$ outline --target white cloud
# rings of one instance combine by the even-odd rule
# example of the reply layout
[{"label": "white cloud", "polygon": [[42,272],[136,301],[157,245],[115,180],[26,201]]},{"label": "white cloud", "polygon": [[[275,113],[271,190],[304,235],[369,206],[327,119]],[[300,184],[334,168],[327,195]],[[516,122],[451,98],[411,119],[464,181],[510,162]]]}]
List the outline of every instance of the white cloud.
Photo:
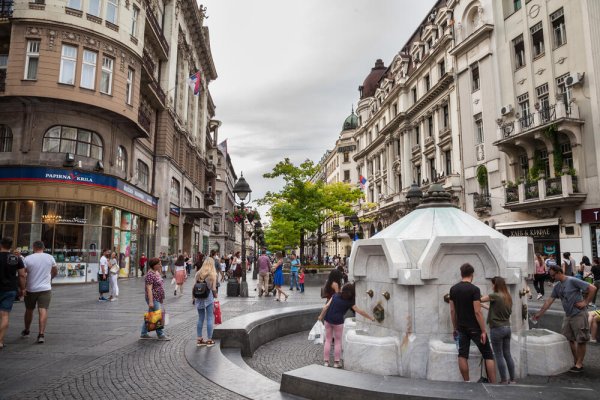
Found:
[{"label": "white cloud", "polygon": [[204,23],[210,28],[211,47],[219,78],[210,84],[211,93],[217,107],[216,118],[223,122],[220,132],[220,141],[228,137],[228,148],[237,173],[242,171],[253,191],[253,199],[259,198],[268,190],[277,191],[282,182],[262,178],[277,162],[286,157],[298,162],[308,158],[318,161],[327,149],[332,147],[340,132],[343,121],[349,115],[351,106],[358,101],[358,89],[377,59],[381,57],[387,65],[400,50],[425,17],[436,1],[384,0],[201,0],[207,8],[208,19]]}]

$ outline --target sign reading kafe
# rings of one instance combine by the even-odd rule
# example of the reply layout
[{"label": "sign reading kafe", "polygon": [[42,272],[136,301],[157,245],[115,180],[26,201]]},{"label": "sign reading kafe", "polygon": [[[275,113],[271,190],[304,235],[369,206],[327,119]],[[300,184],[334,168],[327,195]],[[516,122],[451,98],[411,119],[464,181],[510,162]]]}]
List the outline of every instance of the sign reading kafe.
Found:
[{"label": "sign reading kafe", "polygon": [[102,187],[112,189],[134,198],[149,205],[156,207],[158,203],[158,199],[143,191],[134,187],[115,177],[89,172],[71,169],[50,168],[40,167],[2,167],[0,170],[0,181],[12,181],[25,180],[77,184]]},{"label": "sign reading kafe", "polygon": [[545,226],[543,227],[532,227],[524,228],[508,229],[500,231],[506,236],[511,237],[531,237],[535,239],[558,239],[559,235],[559,226]]}]

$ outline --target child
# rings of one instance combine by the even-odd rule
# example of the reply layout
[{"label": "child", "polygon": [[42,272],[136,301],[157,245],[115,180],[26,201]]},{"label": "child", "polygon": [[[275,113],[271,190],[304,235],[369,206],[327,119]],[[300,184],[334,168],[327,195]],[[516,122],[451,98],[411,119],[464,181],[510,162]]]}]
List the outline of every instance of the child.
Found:
[{"label": "child", "polygon": [[318,318],[319,321],[325,321],[325,326],[326,336],[324,346],[324,366],[328,367],[332,342],[334,342],[334,368],[341,368],[342,338],[344,318],[345,313],[350,309],[371,321],[376,320],[367,313],[359,308],[355,304],[355,289],[353,284],[347,283],[342,288],[341,293],[335,293],[323,308]]},{"label": "child", "polygon": [[299,280],[300,290],[301,293],[304,293],[304,283],[305,273],[305,269],[303,266],[300,270],[299,277],[298,275]]}]

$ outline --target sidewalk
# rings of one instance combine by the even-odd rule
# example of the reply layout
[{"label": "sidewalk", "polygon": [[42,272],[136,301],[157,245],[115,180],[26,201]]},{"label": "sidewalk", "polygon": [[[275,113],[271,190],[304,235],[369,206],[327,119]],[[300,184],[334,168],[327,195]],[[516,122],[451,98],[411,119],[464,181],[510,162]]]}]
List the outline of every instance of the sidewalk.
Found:
[{"label": "sidewalk", "polygon": [[[23,327],[24,303],[15,303],[5,341],[7,346],[0,354],[0,399],[125,398],[137,399],[160,398],[177,398],[236,399],[240,397],[203,378],[186,363],[183,350],[187,341],[195,339],[197,313],[191,302],[191,281],[187,282],[182,296],[174,297],[169,277],[166,281],[166,294],[165,309],[170,315],[170,324],[165,331],[173,339],[168,342],[138,340],[145,306],[142,278],[120,280],[120,298],[114,302],[98,302],[97,284],[55,286],[50,308],[45,344],[35,344],[38,330],[36,312],[29,339],[21,339],[19,335]],[[245,313],[297,303],[323,303],[319,296],[319,288],[311,288],[303,295],[294,291],[287,302],[277,302],[271,297],[226,298],[224,285],[219,290],[224,320]],[[249,280],[250,296],[255,296],[255,281]]]}]

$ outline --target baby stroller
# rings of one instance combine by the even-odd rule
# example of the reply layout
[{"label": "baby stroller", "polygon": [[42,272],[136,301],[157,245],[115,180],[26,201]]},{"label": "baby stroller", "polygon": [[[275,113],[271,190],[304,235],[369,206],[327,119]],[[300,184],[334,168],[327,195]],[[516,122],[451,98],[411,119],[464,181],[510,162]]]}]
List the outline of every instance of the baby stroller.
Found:
[{"label": "baby stroller", "polygon": [[269,272],[268,287],[268,293],[272,294],[274,297],[276,294],[276,290],[274,284],[274,274],[271,272]]}]

